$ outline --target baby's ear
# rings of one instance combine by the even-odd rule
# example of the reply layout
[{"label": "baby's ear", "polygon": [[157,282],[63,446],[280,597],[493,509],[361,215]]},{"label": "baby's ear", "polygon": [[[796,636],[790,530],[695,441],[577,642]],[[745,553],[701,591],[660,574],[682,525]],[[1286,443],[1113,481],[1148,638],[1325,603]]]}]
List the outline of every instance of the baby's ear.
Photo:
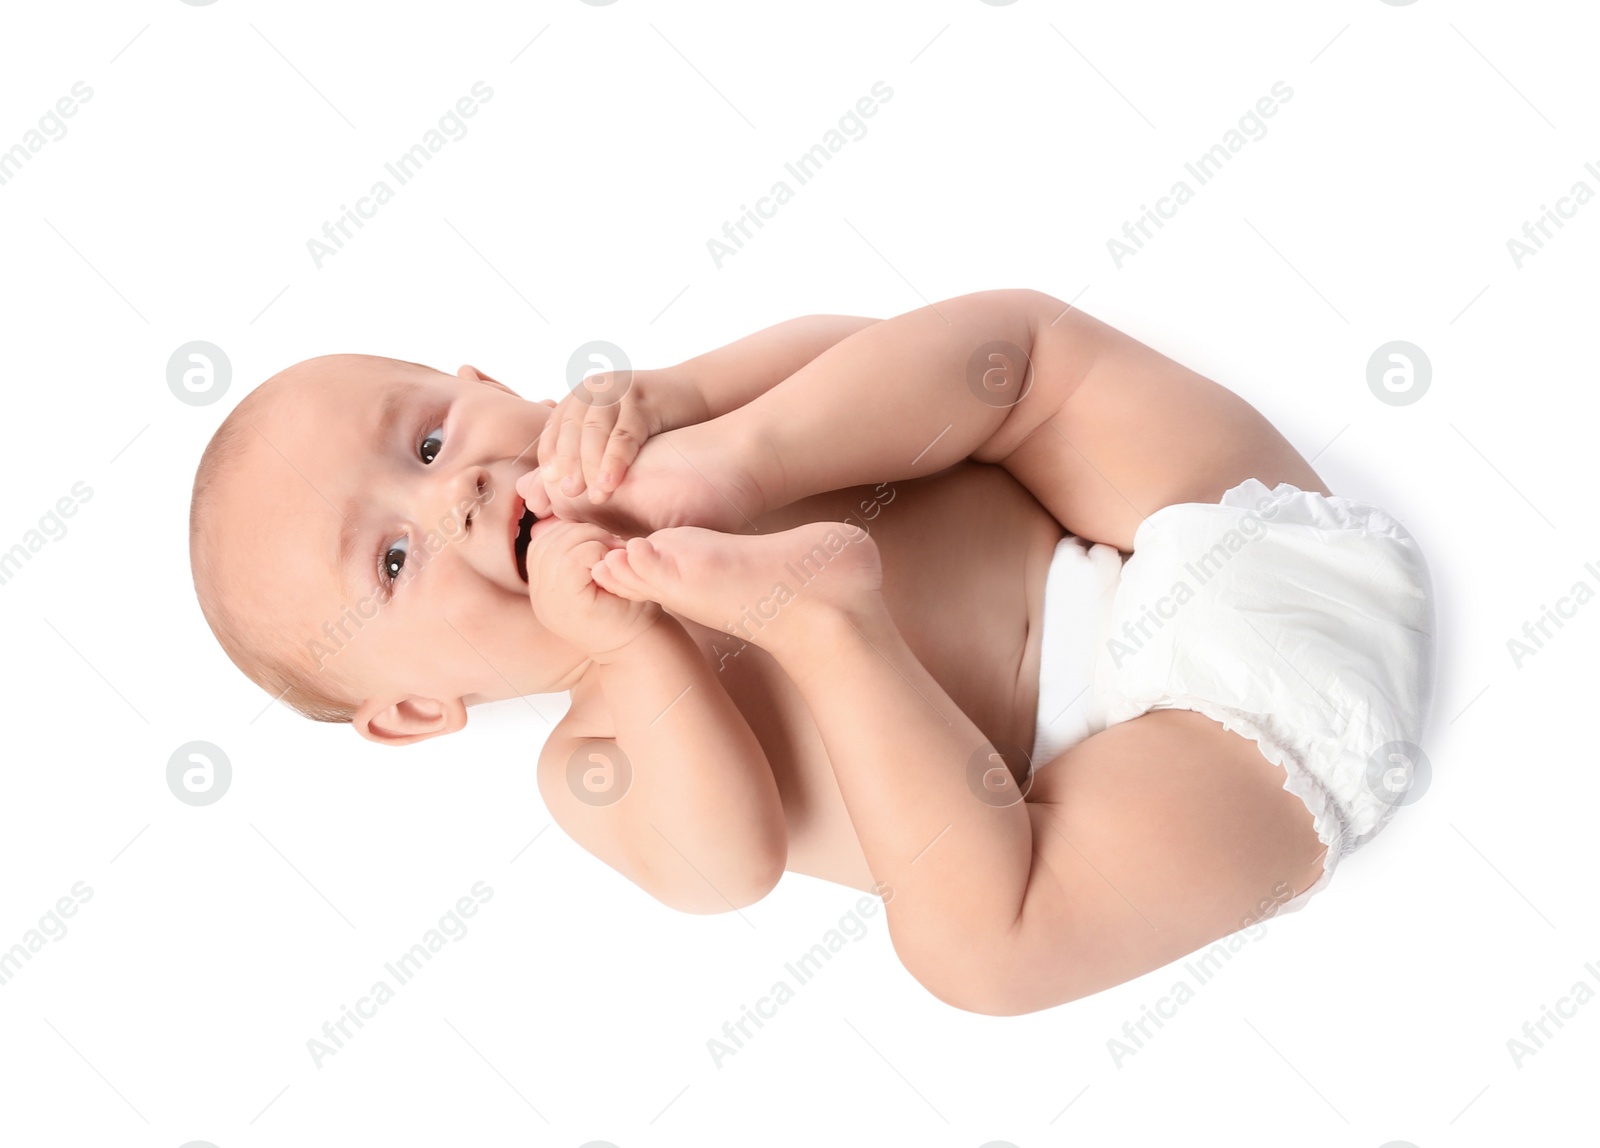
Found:
[{"label": "baby's ear", "polygon": [[516,393],[499,381],[479,371],[471,365],[463,365],[457,373],[458,377],[467,382],[482,382],[516,397]]},{"label": "baby's ear", "polygon": [[441,700],[413,696],[396,701],[373,700],[363,703],[353,715],[351,724],[362,737],[380,744],[395,746],[407,745],[443,734],[456,732],[465,726],[467,719],[466,707],[461,698]]}]

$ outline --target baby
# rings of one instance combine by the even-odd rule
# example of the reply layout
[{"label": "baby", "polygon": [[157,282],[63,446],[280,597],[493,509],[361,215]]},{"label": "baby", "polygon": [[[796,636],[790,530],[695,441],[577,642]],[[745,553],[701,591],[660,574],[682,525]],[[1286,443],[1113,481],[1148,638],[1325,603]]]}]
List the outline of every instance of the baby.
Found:
[{"label": "baby", "polygon": [[593,376],[559,402],[529,402],[470,366],[452,377],[409,362],[334,355],[294,365],[248,395],[221,425],[200,463],[191,514],[191,553],[201,608],[228,655],[257,683],[306,714],[394,746],[461,729],[472,703],[567,690],[572,703],[540,751],[537,780],[552,817],[581,845],[664,903],[688,912],[727,912],[763,898],[787,868],[882,896],[894,948],[909,972],[937,998],[968,1011],[1007,1016],[1050,1007],[1131,979],[1303,902],[1402,805],[1433,691],[1433,617],[1427,568],[1411,535],[1376,506],[1332,496],[1306,461],[1243,399],[1043,292],[1001,289],[957,297],[885,321],[820,315],[783,323],[669,369]]}]

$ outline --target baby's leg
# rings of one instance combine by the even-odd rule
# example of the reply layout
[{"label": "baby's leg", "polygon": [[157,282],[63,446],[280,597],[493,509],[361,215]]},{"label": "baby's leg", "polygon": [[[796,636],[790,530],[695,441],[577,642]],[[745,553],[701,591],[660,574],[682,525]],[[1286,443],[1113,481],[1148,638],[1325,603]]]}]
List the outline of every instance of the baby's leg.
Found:
[{"label": "baby's leg", "polygon": [[1238,396],[1081,311],[1039,291],[1002,289],[957,297],[877,323],[837,343],[767,393],[721,418],[678,434],[754,443],[747,466],[761,499],[747,517],[826,490],[931,474],[965,458],[1005,466],[1070,532],[1131,551],[1134,531],[1147,514],[1174,502],[1212,502],[1247,477],[1329,493],[1309,465],[1268,421]]},{"label": "baby's leg", "polygon": [[1248,478],[1260,479],[1269,489],[1281,482],[1325,495],[1331,493],[1311,467],[1272,424],[1241,397],[1094,318],[1075,310],[1038,330],[1031,352],[1037,377],[1077,379],[1061,403],[1025,409],[1029,398],[1017,404],[1016,413],[973,454],[978,461],[1000,463],[1068,528],[1081,537],[1131,551],[1134,532],[1146,516],[1167,505],[1190,502],[1215,503],[1228,490]]},{"label": "baby's leg", "polygon": [[[1253,923],[1316,880],[1321,849],[1305,806],[1281,788],[1281,775],[1247,742],[1195,713],[1159,712],[1136,718],[1078,744],[1055,761],[1026,802],[987,740],[907,647],[884,604],[876,544],[862,530],[824,521],[766,535],[737,536],[689,526],[663,530],[610,553],[595,579],[623,597],[651,599],[713,628],[746,627],[793,680],[813,715],[886,910],[892,942],[905,967],[934,995],[958,1008],[1007,1015],[1046,1008],[1130,979]],[[775,582],[794,586],[796,569],[809,573],[793,594],[774,598]]]}]

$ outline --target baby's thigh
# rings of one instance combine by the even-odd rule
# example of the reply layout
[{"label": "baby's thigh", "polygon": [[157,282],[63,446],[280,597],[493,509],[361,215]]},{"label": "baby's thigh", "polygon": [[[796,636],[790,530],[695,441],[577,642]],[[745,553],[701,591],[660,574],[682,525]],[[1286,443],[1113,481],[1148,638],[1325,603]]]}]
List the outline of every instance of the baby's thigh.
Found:
[{"label": "baby's thigh", "polygon": [[1016,416],[990,446],[1000,461],[1072,534],[1132,551],[1134,533],[1144,518],[1167,504],[1217,501],[1230,488],[1251,477],[1270,487],[1285,481],[1303,490],[1330,493],[1308,463],[1270,422],[1241,397],[1092,317],[1074,310],[1037,335],[1032,358],[1036,378],[1061,373],[1079,380],[1051,410],[1025,414],[1026,396],[1018,406]]},{"label": "baby's thigh", "polygon": [[1163,710],[1120,723],[1070,748],[1039,772],[1028,798],[1035,839],[1035,875],[1030,884],[1013,959],[1051,1000],[1072,1000],[1149,972],[1239,930],[1259,924],[1321,876],[1324,850],[1305,804],[1283,788],[1284,770],[1264,759],[1255,744],[1190,711]]}]

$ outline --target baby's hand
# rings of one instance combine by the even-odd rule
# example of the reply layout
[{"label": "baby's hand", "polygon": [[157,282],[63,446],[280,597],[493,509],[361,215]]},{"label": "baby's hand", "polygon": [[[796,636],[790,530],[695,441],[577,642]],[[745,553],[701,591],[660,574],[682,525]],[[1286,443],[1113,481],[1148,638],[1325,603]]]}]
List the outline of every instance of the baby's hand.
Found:
[{"label": "baby's hand", "polygon": [[706,419],[706,402],[690,384],[663,371],[625,370],[600,372],[588,376],[556,405],[538,441],[537,459],[552,500],[562,494],[573,498],[587,491],[591,505],[602,505],[616,489],[645,442],[654,435]]},{"label": "baby's hand", "polygon": [[601,660],[621,649],[650,628],[662,615],[661,607],[653,601],[632,601],[613,594],[596,584],[591,573],[609,551],[624,545],[616,536],[592,524],[552,519],[548,525],[537,526],[530,542],[526,562],[531,606],[540,625],[590,656]]}]

